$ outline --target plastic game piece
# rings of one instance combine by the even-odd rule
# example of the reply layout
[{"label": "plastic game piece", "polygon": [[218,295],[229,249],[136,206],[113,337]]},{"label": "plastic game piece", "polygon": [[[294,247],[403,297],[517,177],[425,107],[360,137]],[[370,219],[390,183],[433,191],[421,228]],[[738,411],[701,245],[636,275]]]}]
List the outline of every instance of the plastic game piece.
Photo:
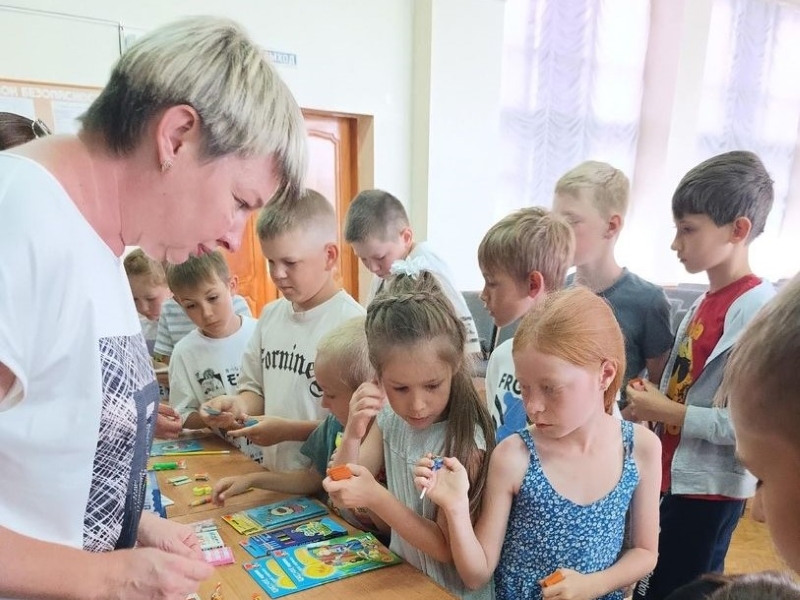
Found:
[{"label": "plastic game piece", "polygon": [[328,468],[328,474],[332,480],[337,481],[351,478],[353,475],[352,471],[346,465],[342,464],[343,465],[338,465]]},{"label": "plastic game piece", "polygon": [[541,581],[541,586],[544,588],[554,585],[564,580],[564,577],[560,570],[556,570]]}]

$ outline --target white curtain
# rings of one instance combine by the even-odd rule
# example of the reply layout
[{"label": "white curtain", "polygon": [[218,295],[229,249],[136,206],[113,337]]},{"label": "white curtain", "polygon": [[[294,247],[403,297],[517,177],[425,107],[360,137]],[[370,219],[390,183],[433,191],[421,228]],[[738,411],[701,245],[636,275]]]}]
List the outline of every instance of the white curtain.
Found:
[{"label": "white curtain", "polygon": [[501,116],[503,152],[503,185],[509,208],[533,204],[551,206],[554,184],[559,176],[588,157],[611,162],[630,174],[633,170],[637,138],[649,20],[648,2],[640,0],[507,0]]},{"label": "white curtain", "polygon": [[507,0],[501,112],[503,164],[497,201],[498,217],[516,207],[535,204],[550,206],[555,180],[571,167],[586,159],[604,160],[622,169],[632,180],[631,208],[618,248],[618,259],[651,280],[667,283],[693,279],[684,272],[668,248],[673,232],[669,205],[676,183],[689,167],[713,155],[733,149],[748,149],[760,154],[775,181],[776,200],[765,234],[752,246],[755,271],[773,279],[792,275],[800,265],[786,257],[800,255],[800,152],[797,145],[800,113],[800,4],[766,0]]},{"label": "white curtain", "polygon": [[761,0],[715,0],[713,4],[695,148],[697,161],[734,149],[750,149],[760,156],[775,182],[775,200],[763,238],[753,244],[753,265],[757,273],[776,278],[790,275],[800,268],[798,253],[786,251],[796,244],[798,229],[787,222],[790,189],[794,187],[796,205],[800,177],[796,165],[800,157],[798,150],[798,126],[800,119],[800,5]]}]

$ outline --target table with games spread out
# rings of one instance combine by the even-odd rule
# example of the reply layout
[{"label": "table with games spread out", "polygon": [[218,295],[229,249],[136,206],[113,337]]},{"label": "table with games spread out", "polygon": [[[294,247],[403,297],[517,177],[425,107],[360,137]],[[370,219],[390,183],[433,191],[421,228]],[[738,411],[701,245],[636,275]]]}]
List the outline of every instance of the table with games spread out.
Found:
[{"label": "table with games spread out", "polygon": [[[150,466],[166,463],[186,461],[180,465],[185,468],[153,471],[161,494],[173,503],[166,507],[166,518],[185,524],[204,523],[197,528],[209,527],[211,531],[202,535],[211,536],[227,548],[208,551],[216,553],[224,549],[228,558],[232,551],[234,563],[215,567],[214,575],[202,584],[196,596],[204,600],[268,600],[272,597],[254,579],[255,573],[270,571],[253,567],[269,566],[266,561],[280,555],[280,550],[258,560],[240,544],[250,539],[261,540],[264,536],[249,538],[225,520],[223,516],[236,515],[250,522],[246,515],[260,516],[264,511],[258,507],[285,501],[292,497],[285,494],[257,489],[229,498],[223,508],[204,501],[203,486],[211,486],[222,477],[258,472],[262,467],[216,436],[209,434],[197,439],[198,453],[151,457]],[[391,554],[381,545],[371,545],[371,539],[362,537],[340,543],[344,538],[318,542],[323,548],[294,552],[302,563],[307,562],[306,570],[311,579],[328,575],[337,569],[345,571],[371,550],[375,561],[387,562],[387,566],[299,591],[285,592],[290,600],[352,600],[358,598],[379,598],[389,600],[442,600],[455,598],[451,594],[413,567],[402,561],[395,564]],[[325,519],[347,529],[347,533],[360,533],[334,515],[327,512],[314,518],[314,522]],[[169,481],[181,477],[189,478],[189,482],[177,486]],[[285,573],[293,573],[284,566],[285,571],[277,570],[285,580]],[[321,557],[310,566],[311,555]],[[253,572],[253,577],[244,567],[245,563]],[[271,513],[280,514],[288,511],[276,510]],[[242,523],[236,522],[237,528],[242,529]]]}]

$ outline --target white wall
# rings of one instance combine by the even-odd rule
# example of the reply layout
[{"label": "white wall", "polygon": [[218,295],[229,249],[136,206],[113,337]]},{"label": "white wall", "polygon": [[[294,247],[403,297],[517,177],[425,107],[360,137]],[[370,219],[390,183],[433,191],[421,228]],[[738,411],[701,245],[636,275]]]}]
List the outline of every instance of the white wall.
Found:
[{"label": "white wall", "polygon": [[230,3],[217,0],[137,0],[6,0],[5,4],[31,10],[63,13],[108,22],[83,22],[63,17],[13,12],[0,8],[0,77],[102,86],[117,55],[117,22],[127,28],[146,30],[185,14],[221,14],[245,23],[255,39],[267,48],[297,54],[297,68],[279,67],[302,107],[374,115],[374,186],[389,190],[406,203],[419,239],[429,239],[453,268],[457,285],[465,289],[481,285],[474,249],[493,218],[491,198],[496,175],[495,163],[504,4],[497,0],[239,0]]},{"label": "white wall", "polygon": [[416,195],[412,203],[412,210],[424,211],[428,240],[451,268],[457,286],[461,289],[479,289],[483,284],[477,262],[477,247],[486,230],[495,220],[494,200],[498,171],[497,159],[499,146],[499,99],[504,19],[504,3],[496,0],[429,0],[425,3],[430,27],[429,98],[424,116],[415,110],[415,119],[427,119],[428,129],[424,132],[428,155],[414,153],[412,163],[416,173],[427,169],[427,184],[414,186]]}]

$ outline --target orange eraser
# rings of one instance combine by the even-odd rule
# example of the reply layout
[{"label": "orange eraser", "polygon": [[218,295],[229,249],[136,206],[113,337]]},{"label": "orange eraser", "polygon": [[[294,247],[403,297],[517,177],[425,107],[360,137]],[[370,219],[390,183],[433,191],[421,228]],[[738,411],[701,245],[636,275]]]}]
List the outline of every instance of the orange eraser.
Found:
[{"label": "orange eraser", "polygon": [[541,586],[544,588],[554,585],[564,580],[564,577],[560,571],[561,570],[556,570],[541,581]]},{"label": "orange eraser", "polygon": [[353,477],[353,473],[346,465],[342,464],[331,467],[328,470],[328,476],[335,481],[346,479]]}]

